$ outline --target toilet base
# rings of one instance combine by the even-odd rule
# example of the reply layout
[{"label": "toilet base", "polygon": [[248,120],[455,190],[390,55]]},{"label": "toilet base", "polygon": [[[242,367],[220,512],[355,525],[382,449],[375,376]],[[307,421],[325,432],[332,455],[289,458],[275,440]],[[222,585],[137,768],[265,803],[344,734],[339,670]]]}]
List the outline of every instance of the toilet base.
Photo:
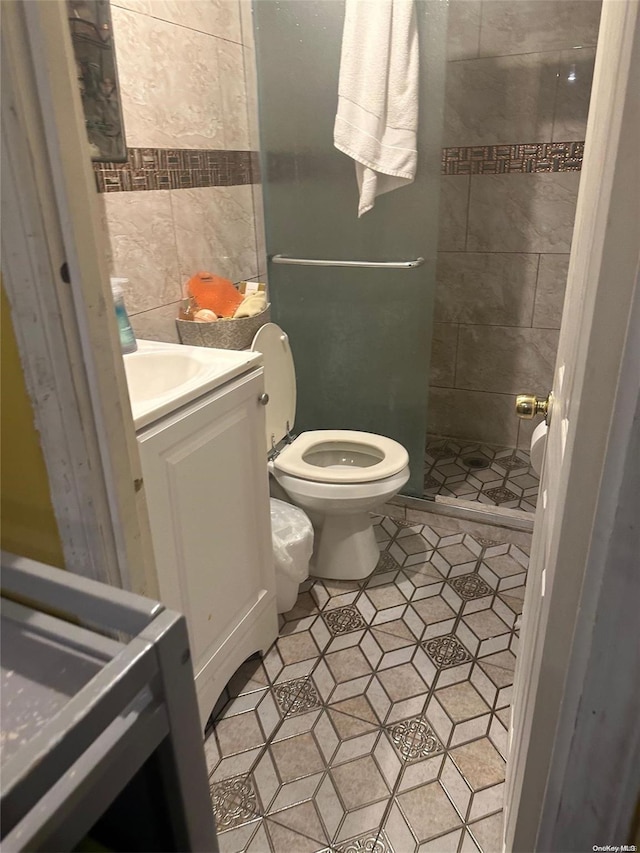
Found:
[{"label": "toilet base", "polygon": [[373,529],[372,519],[368,512],[341,515],[324,515],[321,528],[315,527],[316,543],[310,569],[310,576],[339,580],[358,580],[366,577],[373,571],[379,559],[379,550]]},{"label": "toilet base", "polygon": [[317,577],[339,580],[360,580],[372,573],[379,559],[379,549],[375,538],[371,513],[398,493],[409,477],[408,465],[392,476],[379,480],[348,483],[328,483],[321,480],[309,480],[289,475],[278,470],[277,465],[271,460],[269,469],[292,502],[307,513],[313,525],[315,537],[314,552],[310,567],[310,574]]}]

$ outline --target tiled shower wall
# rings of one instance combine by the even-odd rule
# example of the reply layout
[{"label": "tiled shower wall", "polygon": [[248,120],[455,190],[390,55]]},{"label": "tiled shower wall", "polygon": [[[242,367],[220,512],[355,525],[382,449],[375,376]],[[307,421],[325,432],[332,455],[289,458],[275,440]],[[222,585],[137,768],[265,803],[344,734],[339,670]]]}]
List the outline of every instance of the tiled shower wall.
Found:
[{"label": "tiled shower wall", "polygon": [[131,280],[125,298],[137,336],[177,342],[175,323],[183,283],[196,271],[208,270],[238,281],[264,276],[266,269],[257,159],[257,131],[254,52],[249,0],[112,0],[111,7],[129,164],[95,164],[111,244],[113,273]]},{"label": "tiled shower wall", "polygon": [[442,189],[434,339],[430,380],[429,429],[430,433],[510,446],[526,446],[530,440],[530,423],[517,420],[512,406],[515,393],[546,393],[550,389],[558,339],[579,179],[581,145],[539,145],[543,143],[578,143],[584,140],[600,12],[598,0],[450,0],[449,33],[444,133],[445,159]]}]

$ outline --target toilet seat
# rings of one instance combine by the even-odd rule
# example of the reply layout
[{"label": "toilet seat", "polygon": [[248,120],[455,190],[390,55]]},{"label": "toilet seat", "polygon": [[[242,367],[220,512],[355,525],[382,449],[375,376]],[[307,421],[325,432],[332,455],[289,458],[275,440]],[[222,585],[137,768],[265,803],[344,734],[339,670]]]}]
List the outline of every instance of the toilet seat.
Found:
[{"label": "toilet seat", "polygon": [[283,449],[274,460],[276,470],[288,475],[322,483],[365,483],[385,479],[398,473],[408,465],[408,453],[401,444],[384,436],[352,430],[316,430],[303,433]]},{"label": "toilet seat", "polygon": [[389,438],[371,433],[351,430],[319,430],[306,432],[295,438],[290,435],[294,425],[296,405],[296,382],[294,365],[287,334],[273,322],[260,327],[253,340],[251,349],[262,353],[265,370],[266,412],[266,437],[267,451],[276,471],[305,480],[329,484],[350,484],[376,482],[392,477],[408,466],[409,458],[406,449],[399,443]]}]

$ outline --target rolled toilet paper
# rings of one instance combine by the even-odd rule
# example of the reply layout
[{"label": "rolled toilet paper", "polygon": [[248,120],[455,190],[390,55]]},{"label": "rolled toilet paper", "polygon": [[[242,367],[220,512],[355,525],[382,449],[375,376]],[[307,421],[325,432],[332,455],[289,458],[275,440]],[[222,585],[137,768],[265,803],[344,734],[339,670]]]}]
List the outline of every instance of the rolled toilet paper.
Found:
[{"label": "rolled toilet paper", "polygon": [[535,429],[532,435],[530,451],[531,466],[539,477],[541,471],[546,444],[548,431],[548,426],[543,420]]}]

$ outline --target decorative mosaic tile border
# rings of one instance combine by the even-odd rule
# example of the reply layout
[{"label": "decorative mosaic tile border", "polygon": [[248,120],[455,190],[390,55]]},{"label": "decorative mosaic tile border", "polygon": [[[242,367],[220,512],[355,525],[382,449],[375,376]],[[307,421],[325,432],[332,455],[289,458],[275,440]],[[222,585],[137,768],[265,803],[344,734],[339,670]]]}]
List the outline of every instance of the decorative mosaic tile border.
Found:
[{"label": "decorative mosaic tile border", "polygon": [[[98,192],[140,191],[238,185],[260,183],[259,153],[255,151],[186,149],[129,148],[127,163],[93,163]],[[460,175],[561,172],[581,170],[585,142],[555,142],[551,143],[513,144],[442,148],[442,174],[447,175]]]},{"label": "decorative mosaic tile border", "polygon": [[442,174],[447,175],[500,174],[521,173],[541,173],[575,171],[581,170],[584,151],[584,142],[553,142],[551,143],[511,144],[444,148],[442,154]]},{"label": "decorative mosaic tile border", "polygon": [[129,148],[127,163],[93,163],[98,192],[142,191],[251,184],[260,182],[260,174],[258,153],[254,151],[240,150]]}]

